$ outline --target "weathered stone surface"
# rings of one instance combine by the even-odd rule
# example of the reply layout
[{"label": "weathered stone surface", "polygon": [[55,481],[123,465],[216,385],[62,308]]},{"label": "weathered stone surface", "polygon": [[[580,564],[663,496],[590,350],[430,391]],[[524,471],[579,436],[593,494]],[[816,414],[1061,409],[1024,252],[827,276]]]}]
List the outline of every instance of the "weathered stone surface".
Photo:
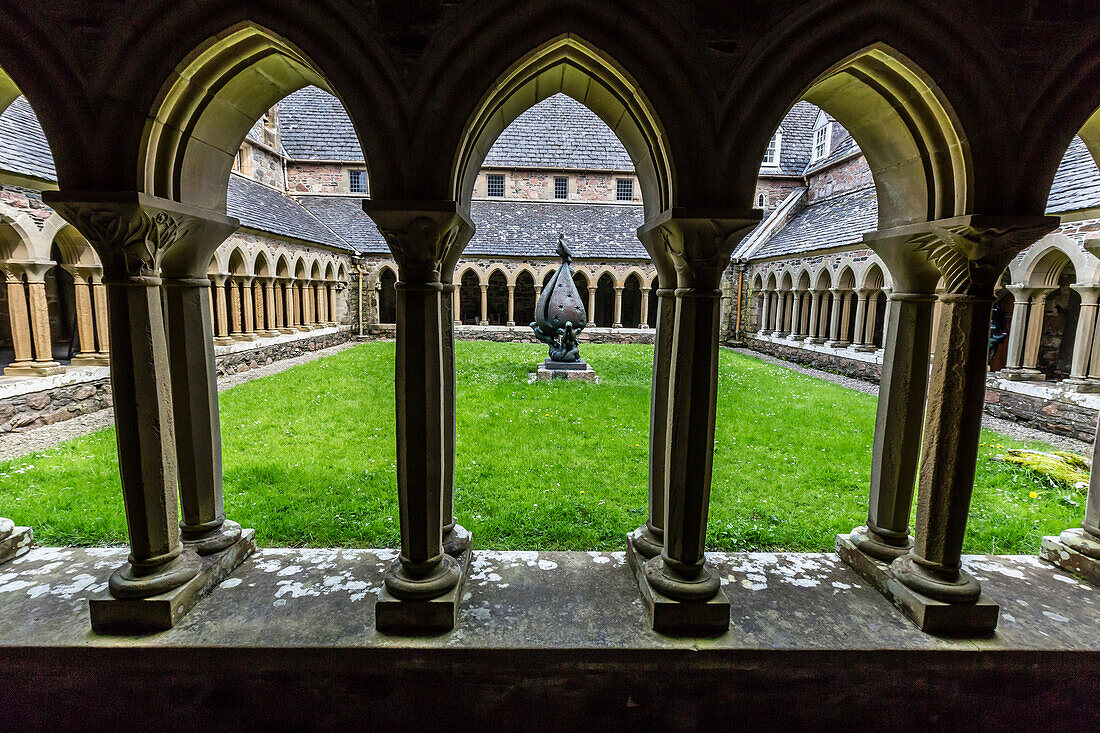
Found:
[{"label": "weathered stone surface", "polygon": [[1039,556],[1044,560],[1074,575],[1086,580],[1095,586],[1100,587],[1100,560],[1090,557],[1063,543],[1059,537],[1053,536],[1046,536],[1042,538]]},{"label": "weathered stone surface", "polygon": [[29,552],[33,543],[33,533],[31,527],[17,527],[9,535],[0,541],[0,564],[16,558]]},{"label": "weathered stone surface", "polygon": [[455,626],[465,583],[469,570],[472,551],[467,550],[455,558],[459,563],[461,569],[458,584],[448,592],[438,597],[421,600],[403,600],[396,598],[383,586],[379,589],[376,607],[376,628],[383,633],[417,635],[442,633],[452,630]]},{"label": "weathered stone surface", "polygon": [[675,636],[697,635],[702,636],[716,636],[728,631],[730,620],[730,602],[721,588],[714,597],[706,601],[684,602],[669,598],[653,587],[641,570],[647,559],[638,553],[628,533],[626,544],[626,559],[639,588],[651,627],[654,631]]},{"label": "weathered stone surface", "polygon": [[245,529],[235,544],[218,553],[201,557],[202,571],[187,583],[161,595],[137,599],[116,599],[105,588],[88,600],[92,627],[96,633],[130,635],[164,631],[173,627],[208,593],[220,583],[255,550],[254,529]]}]

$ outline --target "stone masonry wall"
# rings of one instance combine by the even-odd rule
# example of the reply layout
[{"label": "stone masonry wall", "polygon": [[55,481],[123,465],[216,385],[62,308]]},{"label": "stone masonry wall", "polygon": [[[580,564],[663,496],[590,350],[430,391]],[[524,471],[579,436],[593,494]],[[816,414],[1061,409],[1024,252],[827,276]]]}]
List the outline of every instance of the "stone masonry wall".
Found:
[{"label": "stone masonry wall", "polygon": [[[28,393],[0,401],[0,433],[14,432],[56,423],[107,408],[113,405],[109,376],[91,381],[58,387],[48,391]],[[355,330],[345,329],[339,332],[308,336],[295,341],[270,345],[247,351],[220,356],[216,360],[218,376],[241,373],[285,359],[344,343],[352,338]]]},{"label": "stone masonry wall", "polygon": [[[1067,436],[1089,443],[1094,441],[1099,411],[1063,400],[1049,399],[990,387],[986,391],[984,409],[988,414],[1051,433]],[[800,364],[876,383],[881,380],[881,369],[879,365],[822,353],[808,351],[792,346],[786,346],[749,338],[746,345],[751,349]]]},{"label": "stone masonry wall", "polygon": [[812,175],[808,181],[809,185],[807,197],[809,204],[835,195],[873,184],[871,172],[864,157],[860,155]]},{"label": "stone masonry wall", "polygon": [[290,193],[309,193],[348,194],[350,190],[347,171],[353,169],[359,170],[364,168],[364,164],[352,165],[288,162],[287,167],[287,185]]}]

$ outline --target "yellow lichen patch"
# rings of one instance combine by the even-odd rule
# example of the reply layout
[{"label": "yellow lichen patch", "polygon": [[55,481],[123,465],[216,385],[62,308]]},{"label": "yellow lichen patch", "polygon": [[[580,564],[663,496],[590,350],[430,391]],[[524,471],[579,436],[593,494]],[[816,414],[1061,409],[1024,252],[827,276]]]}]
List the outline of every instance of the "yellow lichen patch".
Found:
[{"label": "yellow lichen patch", "polygon": [[1076,454],[1064,451],[1046,452],[1022,449],[1008,449],[1004,454],[996,455],[995,459],[1027,469],[1051,478],[1070,487],[1079,488],[1082,484],[1086,487],[1089,479],[1089,464],[1086,459]]}]

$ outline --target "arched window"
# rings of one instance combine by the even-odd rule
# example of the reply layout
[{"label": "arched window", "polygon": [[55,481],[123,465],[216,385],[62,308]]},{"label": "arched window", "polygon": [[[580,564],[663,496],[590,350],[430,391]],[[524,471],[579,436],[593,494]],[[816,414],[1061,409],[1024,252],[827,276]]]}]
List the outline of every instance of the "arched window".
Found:
[{"label": "arched window", "polygon": [[767,208],[767,194],[762,192],[757,195],[756,206],[762,209]]}]

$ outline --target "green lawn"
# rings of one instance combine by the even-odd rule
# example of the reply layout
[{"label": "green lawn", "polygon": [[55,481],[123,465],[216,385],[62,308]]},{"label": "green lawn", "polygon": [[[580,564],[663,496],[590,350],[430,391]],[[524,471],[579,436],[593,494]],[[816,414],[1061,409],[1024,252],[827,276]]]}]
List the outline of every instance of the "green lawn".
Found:
[{"label": "green lawn", "polygon": [[[528,369],[545,354],[542,346],[459,342],[456,506],[459,522],[473,531],[477,547],[504,549],[618,549],[625,533],[645,520],[651,346],[587,345],[583,355],[601,375],[601,383],[525,383]],[[393,411],[393,343],[371,343],[229,390],[221,396],[226,514],[256,531],[264,545],[396,546],[398,542]],[[723,350],[720,361],[720,386],[709,538],[711,549],[824,551],[833,547],[835,535],[865,521],[875,398]],[[46,452],[0,465],[0,510],[19,524],[32,525],[39,543],[89,545],[125,542],[126,532],[115,458],[115,432],[109,428]],[[1000,449],[1025,445],[992,433],[984,435],[966,551],[981,553],[1035,553],[1041,536],[1079,524],[1084,496],[990,459]]]}]

